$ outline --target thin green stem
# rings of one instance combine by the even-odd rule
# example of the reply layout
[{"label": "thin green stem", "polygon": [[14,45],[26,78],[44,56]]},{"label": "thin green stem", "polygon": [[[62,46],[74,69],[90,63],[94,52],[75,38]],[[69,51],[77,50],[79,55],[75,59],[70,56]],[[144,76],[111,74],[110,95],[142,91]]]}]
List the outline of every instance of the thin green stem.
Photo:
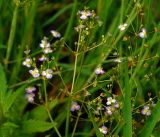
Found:
[{"label": "thin green stem", "polygon": [[45,102],[48,107],[48,97],[46,89],[46,81],[47,80],[43,79],[43,84],[44,90]]},{"label": "thin green stem", "polygon": [[43,81],[44,92],[45,98],[45,107],[51,122],[53,123],[53,126],[58,136],[58,137],[62,137],[60,133],[55,125],[55,124],[52,118],[51,114],[49,110],[48,101],[48,97],[46,87],[46,81],[44,78]]},{"label": "thin green stem", "polygon": [[8,41],[7,48],[6,56],[5,63],[5,68],[7,69],[8,68],[8,64],[11,52],[14,40],[16,30],[17,18],[18,6],[16,6],[14,11],[13,16],[11,27],[11,29]]},{"label": "thin green stem", "polygon": [[78,40],[78,44],[75,57],[75,61],[74,68],[73,77],[71,90],[71,94],[72,94],[74,87],[76,74],[77,67],[78,55],[79,48],[80,44],[81,35],[81,31],[80,31]]},{"label": "thin green stem", "polygon": [[53,126],[58,136],[58,137],[62,137],[60,133],[55,125],[54,121],[53,120],[50,112],[48,108],[48,106],[45,106],[49,117],[51,122],[53,123]]},{"label": "thin green stem", "polygon": [[69,97],[68,105],[67,108],[68,108],[67,111],[66,122],[65,133],[65,137],[68,137],[69,124],[70,114],[70,110],[71,98]]},{"label": "thin green stem", "polygon": [[72,131],[72,136],[70,137],[74,137],[74,136],[77,126],[79,120],[80,114],[78,114],[78,116],[76,120],[76,122],[74,126],[73,133]]}]

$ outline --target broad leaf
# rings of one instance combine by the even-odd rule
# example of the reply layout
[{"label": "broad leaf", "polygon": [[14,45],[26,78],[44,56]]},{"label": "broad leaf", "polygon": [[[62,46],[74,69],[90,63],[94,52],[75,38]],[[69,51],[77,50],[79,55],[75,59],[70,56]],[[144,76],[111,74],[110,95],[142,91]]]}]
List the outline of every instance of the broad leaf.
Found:
[{"label": "broad leaf", "polygon": [[48,122],[43,121],[33,120],[27,120],[29,121],[25,121],[23,124],[23,131],[25,131],[27,133],[44,132],[51,129],[52,128],[57,124]]}]

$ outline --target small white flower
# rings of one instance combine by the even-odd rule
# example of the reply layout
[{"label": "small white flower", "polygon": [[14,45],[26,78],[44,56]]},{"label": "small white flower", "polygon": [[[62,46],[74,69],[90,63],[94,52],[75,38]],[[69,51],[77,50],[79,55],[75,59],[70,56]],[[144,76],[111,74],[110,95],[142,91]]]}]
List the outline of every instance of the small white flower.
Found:
[{"label": "small white flower", "polygon": [[128,25],[129,24],[125,23],[123,24],[118,26],[118,27],[121,31],[125,30]]},{"label": "small white flower", "polygon": [[44,71],[42,71],[42,76],[44,76],[48,79],[51,79],[53,74],[53,73],[52,69],[48,69]]},{"label": "small white flower", "polygon": [[121,63],[122,61],[122,59],[118,58],[114,60],[114,62]]},{"label": "small white flower", "polygon": [[79,12],[80,14],[80,19],[84,20],[93,15],[92,14],[90,11],[81,11]]},{"label": "small white flower", "polygon": [[107,100],[106,104],[109,105],[113,104],[111,103],[116,103],[116,100],[111,97],[108,97]]},{"label": "small white flower", "polygon": [[34,78],[38,78],[40,76],[39,71],[36,67],[34,70],[29,70],[29,72]]},{"label": "small white flower", "polygon": [[109,106],[107,108],[106,106],[107,114],[112,115],[113,111],[114,111],[113,107]]},{"label": "small white flower", "polygon": [[27,88],[25,88],[25,89],[27,93],[31,93],[37,89],[35,87],[31,87],[31,86]]},{"label": "small white flower", "polygon": [[25,93],[25,98],[29,101],[27,102],[33,103],[34,101],[35,94],[33,93],[27,93],[26,95]]},{"label": "small white flower", "polygon": [[105,126],[103,126],[99,128],[99,131],[104,134],[107,134],[107,127]]},{"label": "small white flower", "polygon": [[116,102],[114,106],[115,108],[119,108],[119,104]]},{"label": "small white flower", "polygon": [[52,37],[59,38],[61,37],[61,34],[58,32],[54,30],[51,30],[51,34],[54,36]]},{"label": "small white flower", "polygon": [[142,38],[146,38],[147,36],[146,29],[144,28],[143,27],[140,33],[139,32],[139,37]]},{"label": "small white flower", "polygon": [[151,111],[148,105],[145,105],[141,112],[143,115],[147,115],[147,116],[151,115]]},{"label": "small white flower", "polygon": [[32,60],[30,58],[26,58],[22,63],[23,65],[29,68],[30,66],[31,68]]},{"label": "small white flower", "polygon": [[46,54],[51,53],[54,51],[49,47],[45,47],[47,48],[44,48],[43,52]]},{"label": "small white flower", "polygon": [[50,47],[50,43],[48,42],[46,37],[45,37],[41,40],[40,47],[43,48],[49,48]]},{"label": "small white flower", "polygon": [[95,72],[97,75],[104,74],[106,72],[100,67],[98,67],[95,71]]},{"label": "small white flower", "polygon": [[42,55],[39,59],[39,61],[45,61],[49,59],[46,57],[46,56]]},{"label": "small white flower", "polygon": [[24,51],[25,54],[29,54],[30,52],[30,50],[28,50]]}]

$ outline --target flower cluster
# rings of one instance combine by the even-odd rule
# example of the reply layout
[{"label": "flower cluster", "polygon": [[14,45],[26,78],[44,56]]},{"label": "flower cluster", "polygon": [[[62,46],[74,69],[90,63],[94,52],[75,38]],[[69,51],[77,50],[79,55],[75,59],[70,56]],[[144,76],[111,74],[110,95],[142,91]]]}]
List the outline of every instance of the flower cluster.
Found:
[{"label": "flower cluster", "polygon": [[35,87],[29,87],[25,89],[26,91],[25,98],[26,98],[28,102],[33,103],[34,101],[35,93],[33,93],[37,90],[36,89]]},{"label": "flower cluster", "polygon": [[46,54],[54,52],[53,51],[51,48],[50,43],[49,43],[47,38],[45,36],[41,41],[40,46],[42,49],[45,55]]},{"label": "flower cluster", "polygon": [[106,112],[108,115],[112,115],[114,111],[118,108],[119,108],[119,105],[117,101],[115,101],[117,100],[111,97],[108,97],[107,100],[106,105],[107,103]]},{"label": "flower cluster", "polygon": [[[41,41],[39,45],[39,46],[42,50],[43,54],[39,57],[38,56],[38,61],[42,62],[44,64],[40,66],[42,67],[40,68],[38,68],[36,64],[35,58],[32,59],[29,54],[30,52],[30,50],[24,51],[24,52],[27,56],[25,60],[22,63],[22,65],[27,66],[25,67],[31,68],[31,67],[33,68],[29,70],[29,73],[35,78],[39,78],[40,76],[44,77],[42,78],[51,79],[53,75],[53,71],[50,67],[49,55],[48,54],[53,52],[53,49],[51,47],[51,43],[49,42],[47,37],[44,37]],[[52,30],[51,33],[55,38],[60,38],[61,36],[62,35],[58,32],[54,30]]]},{"label": "flower cluster", "polygon": [[[26,57],[22,63],[22,65],[27,67],[28,69],[29,67],[29,74],[31,74],[33,78],[40,78],[40,77],[44,79],[51,79],[53,76],[53,69],[55,69],[55,66],[53,62],[54,61],[54,57],[51,58],[50,53],[54,52],[53,51],[53,47],[51,46],[55,45],[49,42],[47,37],[44,37],[41,41],[39,45],[40,49],[41,49],[39,54],[38,55],[38,56],[33,58],[30,54],[30,50],[23,51],[25,52]],[[34,91],[35,93],[36,88],[32,86],[25,89],[26,91],[25,98],[29,101],[27,102],[33,103],[34,101],[35,95]],[[54,30],[52,30],[51,33],[55,38],[60,38],[61,36],[62,35],[58,32]],[[57,42],[56,40],[55,43]]]}]

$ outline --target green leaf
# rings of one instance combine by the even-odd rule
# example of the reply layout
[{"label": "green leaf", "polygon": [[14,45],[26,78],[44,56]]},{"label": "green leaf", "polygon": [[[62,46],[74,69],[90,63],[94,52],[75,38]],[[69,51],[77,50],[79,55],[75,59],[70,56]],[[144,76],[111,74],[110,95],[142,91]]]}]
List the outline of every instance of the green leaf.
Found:
[{"label": "green leaf", "polygon": [[23,131],[25,131],[27,133],[44,132],[51,129],[52,128],[56,125],[56,124],[52,122],[53,123],[43,121],[33,120],[27,120],[29,121],[25,121],[23,124]]},{"label": "green leaf", "polygon": [[5,95],[5,97],[3,105],[3,112],[6,113],[10,108],[16,99],[16,98],[18,94],[18,92],[8,91]]},{"label": "green leaf", "polygon": [[19,126],[11,122],[7,122],[2,125],[5,127],[9,127],[18,128]]}]

